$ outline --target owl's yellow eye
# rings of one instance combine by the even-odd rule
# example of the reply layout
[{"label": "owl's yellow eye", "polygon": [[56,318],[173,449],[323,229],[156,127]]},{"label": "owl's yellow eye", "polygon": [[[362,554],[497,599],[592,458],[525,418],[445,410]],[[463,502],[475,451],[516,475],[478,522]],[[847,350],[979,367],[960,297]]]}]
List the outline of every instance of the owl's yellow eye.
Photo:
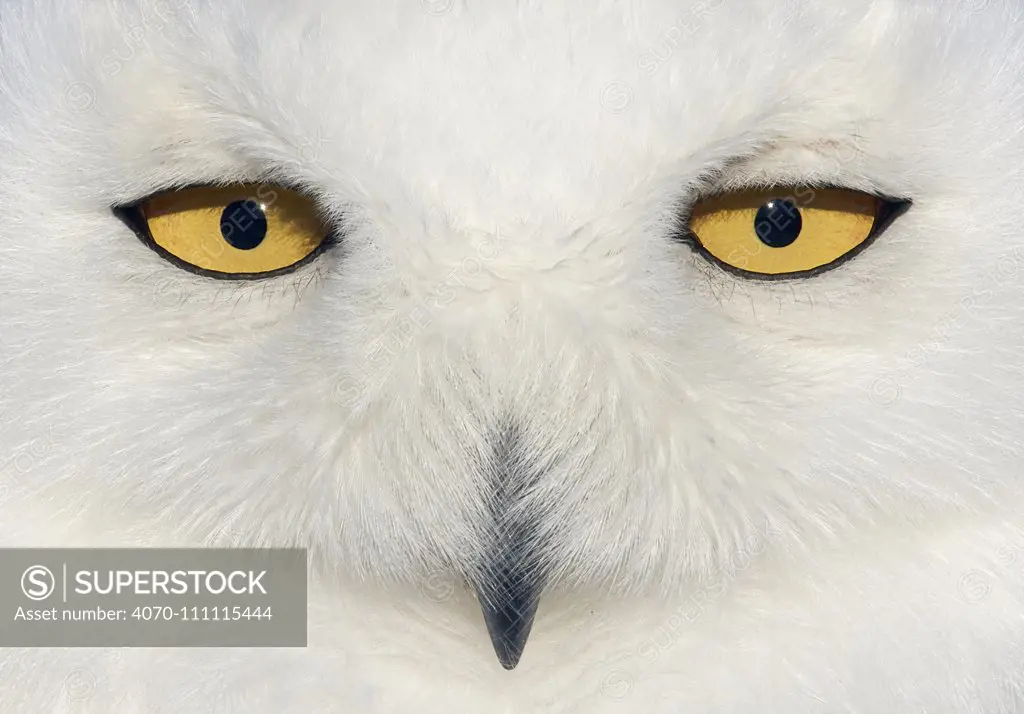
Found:
[{"label": "owl's yellow eye", "polygon": [[806,276],[832,267],[857,253],[885,228],[908,203],[890,201],[859,191],[835,188],[818,189],[795,187],[785,187],[766,190],[742,191],[720,195],[700,202],[692,209],[688,229],[702,251],[729,271],[752,277],[775,278]]},{"label": "owl's yellow eye", "polygon": [[212,277],[240,279],[272,276],[291,270],[315,257],[326,245],[330,232],[311,200],[294,191],[280,186],[264,184],[239,184],[225,187],[196,187],[162,192],[121,213],[149,245],[176,264]]}]

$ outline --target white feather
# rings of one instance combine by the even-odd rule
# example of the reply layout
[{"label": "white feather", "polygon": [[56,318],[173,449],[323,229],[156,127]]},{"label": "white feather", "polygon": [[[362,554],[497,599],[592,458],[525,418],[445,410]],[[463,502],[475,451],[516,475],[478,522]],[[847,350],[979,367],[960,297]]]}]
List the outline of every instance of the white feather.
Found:
[{"label": "white feather", "polygon": [[[1024,544],[1021,466],[1024,461],[1024,10],[1012,0],[770,2],[766,0],[367,1],[4,0],[0,15],[0,545],[304,545],[322,566],[312,577],[308,650],[0,650],[0,711],[33,713],[500,712],[509,714],[910,712],[999,714],[1024,708]],[[853,262],[813,279],[781,283],[744,282],[711,266],[670,237],[673,220],[701,188],[757,183],[830,183],[913,199],[914,207]],[[296,181],[317,198],[344,234],[343,245],[295,274],[252,285],[217,281],[182,272],[140,244],[109,210],[163,188],[217,180]],[[545,508],[546,560],[555,574],[519,668],[505,673],[494,659],[475,601],[461,584],[482,551],[489,483],[479,469],[494,429],[509,418],[520,425],[526,455],[544,468],[528,499]]]}]

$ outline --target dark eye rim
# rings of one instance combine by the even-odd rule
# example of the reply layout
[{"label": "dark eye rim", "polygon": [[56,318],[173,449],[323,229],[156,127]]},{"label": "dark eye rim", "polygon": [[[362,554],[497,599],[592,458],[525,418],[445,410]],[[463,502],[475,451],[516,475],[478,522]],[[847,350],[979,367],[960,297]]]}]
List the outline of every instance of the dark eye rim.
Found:
[{"label": "dark eye rim", "polygon": [[[731,265],[716,257],[702,245],[697,235],[689,229],[693,203],[679,218],[679,227],[675,236],[676,240],[687,245],[702,258],[726,272],[746,280],[761,282],[785,281],[812,278],[844,265],[867,249],[900,217],[909,210],[913,203],[912,199],[900,198],[877,194],[870,194],[880,201],[880,207],[867,237],[854,248],[830,262],[811,269],[787,273],[769,274],[748,271]],[[859,191],[847,186],[828,184],[824,185],[813,185],[779,186],[780,194],[788,196],[794,189]],[[710,200],[734,191],[699,196],[699,200]]]},{"label": "dark eye rim", "polygon": [[[256,273],[230,273],[205,269],[185,261],[159,245],[153,237],[142,208],[150,200],[169,191],[185,191],[202,189],[229,188],[241,184],[193,184],[180,187],[171,187],[155,191],[129,204],[110,207],[112,213],[130,229],[142,243],[172,265],[187,272],[203,277],[229,281],[255,281],[279,277],[293,272],[314,261],[340,241],[335,231],[328,232],[316,249],[300,260],[290,265],[271,271]],[[301,189],[281,183],[273,183],[274,187],[280,188],[303,194]]]}]

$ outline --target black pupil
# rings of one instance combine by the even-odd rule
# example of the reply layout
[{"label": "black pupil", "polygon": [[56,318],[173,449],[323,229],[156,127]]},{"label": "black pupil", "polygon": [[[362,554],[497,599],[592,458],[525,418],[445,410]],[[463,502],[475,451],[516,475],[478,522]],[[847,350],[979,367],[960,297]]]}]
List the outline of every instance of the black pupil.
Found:
[{"label": "black pupil", "polygon": [[802,218],[799,210],[793,202],[787,199],[772,199],[759,208],[755,217],[755,230],[760,240],[767,246],[777,248],[785,247],[793,243],[799,235],[802,229]]},{"label": "black pupil", "polygon": [[224,210],[221,216],[221,233],[225,240],[236,249],[245,250],[251,250],[260,245],[266,237],[268,226],[266,215],[262,207],[250,198],[230,203]]}]

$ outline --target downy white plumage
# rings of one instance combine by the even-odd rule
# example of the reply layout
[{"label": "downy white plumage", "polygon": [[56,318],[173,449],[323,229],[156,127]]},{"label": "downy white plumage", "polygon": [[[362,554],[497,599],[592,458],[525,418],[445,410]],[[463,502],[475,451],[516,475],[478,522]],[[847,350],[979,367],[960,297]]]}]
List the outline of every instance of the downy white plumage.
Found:
[{"label": "downy white plumage", "polygon": [[[311,554],[308,649],[0,650],[0,711],[33,713],[500,712],[508,714],[1010,712],[1024,708],[1024,531],[1021,466],[1024,454],[1024,10],[1013,0],[852,1],[513,0],[194,0],[5,0],[0,6],[0,546],[303,545]],[[184,271],[143,245],[111,211],[167,188],[242,181],[298,186],[329,217],[338,244],[294,272],[262,280],[226,281]],[[677,238],[690,205],[717,190],[762,186],[835,186],[914,202],[870,247],[832,271],[795,280],[755,281],[725,271]],[[540,601],[531,632],[488,613],[503,656],[511,672],[499,665],[474,591],[497,583]]]}]

